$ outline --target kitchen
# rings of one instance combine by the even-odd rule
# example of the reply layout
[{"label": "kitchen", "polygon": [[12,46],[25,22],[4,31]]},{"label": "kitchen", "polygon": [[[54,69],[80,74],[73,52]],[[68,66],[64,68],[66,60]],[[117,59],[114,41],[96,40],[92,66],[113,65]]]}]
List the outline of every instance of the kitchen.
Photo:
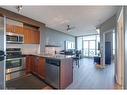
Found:
[{"label": "kitchen", "polygon": [[[121,2],[114,0],[73,0],[12,0],[1,0],[0,13],[0,94],[7,95],[27,95],[43,95],[41,94],[48,95],[54,94],[57,95],[77,95],[77,93],[81,95],[85,93],[89,95],[99,95],[100,93],[106,95],[111,93],[111,95],[118,95],[116,94],[124,95],[126,94],[127,84],[127,42],[126,44],[127,36],[127,11],[126,0],[124,0]],[[111,44],[115,42],[115,49],[114,47],[108,48],[106,44],[107,43]],[[108,56],[109,50],[112,48],[112,55]],[[106,60],[110,61],[112,64],[107,64]],[[112,58],[111,61],[108,57]],[[120,91],[115,91],[118,89]],[[111,40],[114,39],[115,41]]]},{"label": "kitchen", "polygon": [[[2,42],[0,44],[4,44],[3,45],[0,49],[2,50],[0,54],[3,56],[2,58],[6,59],[6,61],[1,59],[3,61],[0,61],[2,64],[4,61],[3,69],[1,73],[0,71],[1,75],[2,82],[1,80],[1,89],[42,89],[48,86],[53,89],[64,89],[70,84],[73,82],[73,63],[72,56],[68,55],[63,55],[59,54],[60,51],[64,49],[74,49],[74,47],[75,37],[73,36],[62,33],[57,33],[58,35],[64,35],[64,36],[61,41],[58,41],[58,39],[53,40],[54,38],[52,39],[51,31],[56,31],[52,29],[46,27],[45,24],[39,22],[29,18],[13,12],[0,8],[1,20],[1,26],[0,24],[1,29],[3,29],[1,32],[1,40]],[[31,83],[25,84],[25,81],[29,82],[27,81],[31,80]],[[46,30],[50,30],[49,31],[49,34],[45,34],[48,33]],[[34,85],[34,82],[38,82],[36,83]],[[61,39],[62,36],[59,38]],[[64,38],[69,38],[67,39]]]},{"label": "kitchen", "polygon": [[[115,72],[116,67],[115,67],[114,63],[107,65],[107,61],[103,61],[106,59],[104,51],[105,50],[103,42],[104,38],[111,40],[109,36],[103,37],[105,32],[116,28],[116,14],[121,7],[117,6],[34,6],[1,6],[0,9],[1,18],[0,23],[0,43],[1,45],[0,50],[1,62],[0,71],[1,89],[114,89],[115,82],[114,81],[114,77],[116,77]],[[110,52],[108,56],[111,60],[111,53],[110,50],[112,49],[110,46],[109,51]],[[99,58],[98,61],[95,61],[94,58]],[[95,17],[97,18],[93,18],[93,14]],[[111,63],[110,59],[109,63]],[[113,50],[116,51],[116,49]]]}]

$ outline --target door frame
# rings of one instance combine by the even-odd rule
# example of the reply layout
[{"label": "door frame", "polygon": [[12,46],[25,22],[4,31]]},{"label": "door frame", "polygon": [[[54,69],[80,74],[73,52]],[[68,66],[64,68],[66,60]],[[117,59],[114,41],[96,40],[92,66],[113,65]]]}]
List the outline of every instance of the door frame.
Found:
[{"label": "door frame", "polygon": [[[125,81],[124,77],[125,79],[124,75],[125,76],[124,72],[125,74],[124,69],[125,71],[124,65],[125,67],[125,57],[124,59],[125,55],[125,37],[124,22],[124,13],[123,6],[118,17],[117,22],[117,59],[116,74],[116,83],[121,87],[119,88],[124,89],[125,85],[124,86]],[[121,69],[119,68],[117,67],[121,67]],[[119,28],[120,25],[120,30]],[[120,64],[119,66],[117,65]]]}]

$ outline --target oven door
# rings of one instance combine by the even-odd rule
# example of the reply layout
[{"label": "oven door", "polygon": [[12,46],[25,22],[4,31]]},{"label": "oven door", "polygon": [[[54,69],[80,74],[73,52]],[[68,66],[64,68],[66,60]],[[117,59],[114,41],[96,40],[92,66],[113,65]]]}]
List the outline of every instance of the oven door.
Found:
[{"label": "oven door", "polygon": [[19,58],[7,59],[6,64],[6,81],[16,78],[20,77],[21,76],[25,75],[25,57],[21,57],[23,58]]},{"label": "oven door", "polygon": [[7,72],[5,73],[11,73],[16,71],[25,69],[24,60],[24,58],[13,58],[11,59],[7,59],[6,64],[6,68]]}]

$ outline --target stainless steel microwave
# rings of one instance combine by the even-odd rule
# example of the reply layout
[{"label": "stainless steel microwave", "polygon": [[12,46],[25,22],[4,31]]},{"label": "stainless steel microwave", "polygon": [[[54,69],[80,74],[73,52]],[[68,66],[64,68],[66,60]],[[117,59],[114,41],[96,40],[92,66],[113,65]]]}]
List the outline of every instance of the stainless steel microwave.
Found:
[{"label": "stainless steel microwave", "polygon": [[13,33],[7,32],[6,37],[6,39],[7,43],[12,44],[20,44],[24,43],[24,35]]}]

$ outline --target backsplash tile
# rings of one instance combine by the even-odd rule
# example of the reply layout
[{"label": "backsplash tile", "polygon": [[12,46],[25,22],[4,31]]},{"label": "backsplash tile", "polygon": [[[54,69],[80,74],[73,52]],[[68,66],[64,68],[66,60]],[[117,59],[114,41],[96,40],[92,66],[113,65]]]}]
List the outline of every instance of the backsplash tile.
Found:
[{"label": "backsplash tile", "polygon": [[46,54],[50,54],[55,55],[55,52],[58,53],[62,50],[61,49],[60,47],[45,47],[45,52]]},{"label": "backsplash tile", "polygon": [[21,48],[22,53],[25,54],[36,54],[34,53],[39,54],[40,52],[40,45],[38,44],[7,44],[7,48]]}]

